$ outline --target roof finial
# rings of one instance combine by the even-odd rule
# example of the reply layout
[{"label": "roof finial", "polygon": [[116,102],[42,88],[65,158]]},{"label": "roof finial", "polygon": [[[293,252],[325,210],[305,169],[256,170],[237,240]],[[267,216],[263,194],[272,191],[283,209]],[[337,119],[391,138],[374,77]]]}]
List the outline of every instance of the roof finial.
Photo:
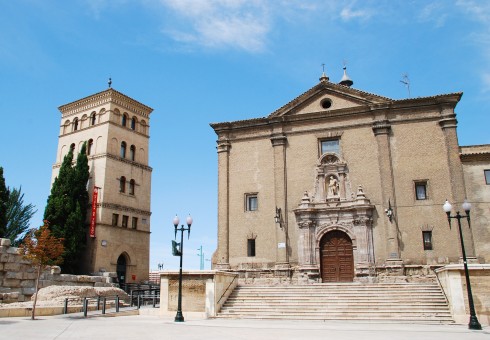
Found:
[{"label": "roof finial", "polygon": [[322,76],[318,79],[322,82],[327,81],[329,81],[329,77],[326,76],[324,68],[325,64],[324,63],[320,64],[322,65]]},{"label": "roof finial", "polygon": [[111,88],[112,82],[111,76],[108,81],[108,87]]},{"label": "roof finial", "polygon": [[343,65],[344,63],[343,69],[344,71],[343,76],[339,84],[350,87],[351,86],[353,85],[353,82],[351,78],[347,75],[346,68],[346,62],[344,59]]}]

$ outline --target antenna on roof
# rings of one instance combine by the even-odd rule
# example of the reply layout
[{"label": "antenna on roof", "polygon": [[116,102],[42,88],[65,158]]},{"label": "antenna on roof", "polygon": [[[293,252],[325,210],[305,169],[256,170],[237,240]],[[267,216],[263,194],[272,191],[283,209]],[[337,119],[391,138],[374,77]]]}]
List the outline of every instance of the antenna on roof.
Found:
[{"label": "antenna on roof", "polygon": [[403,79],[399,81],[402,83],[407,87],[408,94],[408,98],[411,98],[410,87],[410,81],[407,73],[406,73],[402,75]]},{"label": "antenna on roof", "polygon": [[324,74],[324,68],[325,64],[324,63],[320,64],[322,65],[322,71]]},{"label": "antenna on roof", "polygon": [[111,76],[108,81],[108,87],[111,88],[112,82]]}]

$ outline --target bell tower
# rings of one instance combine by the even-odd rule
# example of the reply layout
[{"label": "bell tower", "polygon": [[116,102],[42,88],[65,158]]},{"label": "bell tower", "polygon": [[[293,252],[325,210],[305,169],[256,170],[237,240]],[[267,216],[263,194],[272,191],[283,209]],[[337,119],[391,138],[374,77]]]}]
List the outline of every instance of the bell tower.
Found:
[{"label": "bell tower", "polygon": [[87,229],[86,246],[81,266],[86,274],[115,272],[120,283],[139,282],[148,279],[149,271],[150,221],[151,168],[149,164],[149,118],[153,109],[111,88],[109,83],[109,89],[58,107],[62,115],[58,147],[52,174],[52,182],[57,175],[64,157],[71,148],[75,158],[84,142],[87,142],[87,153],[90,170],[90,178],[87,186],[89,193],[90,209],[87,213]]}]

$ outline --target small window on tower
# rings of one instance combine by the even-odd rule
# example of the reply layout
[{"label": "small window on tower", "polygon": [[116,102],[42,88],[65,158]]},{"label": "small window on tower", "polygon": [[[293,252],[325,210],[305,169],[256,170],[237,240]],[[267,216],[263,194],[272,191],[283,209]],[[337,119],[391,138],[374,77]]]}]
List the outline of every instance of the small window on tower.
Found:
[{"label": "small window on tower", "polygon": [[121,158],[125,158],[126,156],[126,150],[127,146],[126,142],[123,141],[121,144],[120,155]]},{"label": "small window on tower", "polygon": [[125,193],[126,178],[123,175],[120,179],[120,190],[118,190],[122,193]]},{"label": "small window on tower", "polygon": [[131,161],[135,161],[135,153],[136,149],[134,145],[131,145],[130,150],[130,159]]},{"label": "small window on tower", "polygon": [[255,257],[256,253],[255,243],[255,239],[248,239],[247,242],[247,256],[250,257]]},{"label": "small window on tower", "polygon": [[134,195],[135,189],[135,180],[133,179],[131,179],[129,183],[129,195]]},{"label": "small window on tower", "polygon": [[115,214],[115,212],[112,216],[112,226],[118,226],[118,224],[119,214]]},{"label": "small window on tower", "polygon": [[87,155],[91,155],[92,151],[93,143],[93,139],[89,139],[88,143],[87,144]]},{"label": "small window on tower", "polygon": [[484,170],[485,181],[487,185],[490,185],[490,170]]},{"label": "small window on tower", "polygon": [[129,216],[125,215],[123,215],[122,222],[122,226],[123,228],[127,228],[128,226]]},{"label": "small window on tower", "polygon": [[427,194],[427,181],[417,181],[419,182],[415,182],[415,188],[416,200],[424,200],[428,199]]},{"label": "small window on tower", "polygon": [[423,240],[423,244],[424,250],[431,250],[433,249],[432,240],[432,231],[422,231]]},{"label": "small window on tower", "polygon": [[137,229],[138,219],[137,217],[132,217],[132,229]]},{"label": "small window on tower", "polygon": [[246,202],[245,203],[245,207],[246,211],[254,211],[258,210],[258,197],[256,193],[252,194],[246,194],[245,197]]}]

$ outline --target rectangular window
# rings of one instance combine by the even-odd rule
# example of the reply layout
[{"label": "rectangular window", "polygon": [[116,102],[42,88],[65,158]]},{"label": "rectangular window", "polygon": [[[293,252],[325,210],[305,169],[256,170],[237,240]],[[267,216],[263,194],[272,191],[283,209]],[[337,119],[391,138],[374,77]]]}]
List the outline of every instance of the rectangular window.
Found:
[{"label": "rectangular window", "polygon": [[112,226],[117,226],[118,224],[119,214],[113,214],[112,217]]},{"label": "rectangular window", "polygon": [[137,217],[132,217],[132,229],[137,229],[138,219]]},{"label": "rectangular window", "polygon": [[487,185],[490,185],[490,170],[484,170],[485,181]]},{"label": "rectangular window", "polygon": [[128,227],[128,223],[129,217],[125,215],[123,215],[122,222],[122,227],[126,228]]},{"label": "rectangular window", "polygon": [[424,250],[431,250],[433,249],[432,240],[432,231],[422,231],[423,240],[423,244]]},{"label": "rectangular window", "polygon": [[419,200],[426,200],[427,198],[427,182],[425,181],[423,182],[415,182],[415,189],[416,199]]},{"label": "rectangular window", "polygon": [[332,140],[321,140],[320,143],[320,150],[322,155],[328,152],[329,153],[335,153],[340,156],[340,150],[339,139],[334,139]]},{"label": "rectangular window", "polygon": [[248,239],[247,242],[247,256],[250,257],[255,257],[256,252],[255,251],[255,239]]},{"label": "rectangular window", "polygon": [[245,197],[246,200],[245,205],[246,211],[254,211],[258,210],[258,199],[257,194],[246,194]]}]

